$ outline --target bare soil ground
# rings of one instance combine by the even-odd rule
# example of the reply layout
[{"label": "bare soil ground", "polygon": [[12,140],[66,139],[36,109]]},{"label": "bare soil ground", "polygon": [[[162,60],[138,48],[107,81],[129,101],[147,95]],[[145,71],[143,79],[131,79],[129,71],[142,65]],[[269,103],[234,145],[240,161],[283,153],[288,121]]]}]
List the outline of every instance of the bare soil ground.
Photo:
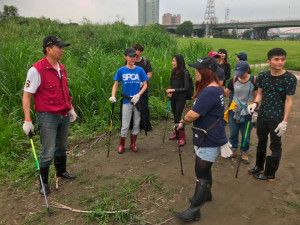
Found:
[{"label": "bare soil ground", "polygon": [[[172,216],[168,209],[183,210],[189,206],[188,197],[193,194],[195,182],[194,169],[194,156],[191,137],[191,129],[187,127],[187,144],[182,149],[182,155],[184,174],[181,176],[178,152],[176,142],[166,139],[162,144],[162,137],[164,125],[164,121],[160,122],[147,137],[142,133],[139,137],[137,142],[139,153],[133,153],[129,148],[129,138],[127,139],[125,153],[121,155],[117,154],[118,141],[118,131],[113,133],[111,150],[109,159],[106,155],[107,148],[103,140],[97,141],[97,137],[88,143],[83,140],[78,140],[70,143],[70,149],[74,154],[73,163],[69,165],[69,171],[78,175],[76,180],[60,182],[60,189],[55,192],[55,183],[52,179],[51,187],[52,193],[47,197],[54,212],[51,217],[47,217],[45,213],[40,213],[45,211],[44,199],[38,193],[38,182],[34,186],[31,193],[19,189],[9,188],[5,185],[0,186],[0,224],[85,224],[85,218],[83,214],[53,207],[53,201],[78,209],[85,210],[84,206],[80,203],[79,196],[92,196],[105,185],[118,185],[121,178],[128,177],[134,177],[139,178],[147,174],[157,174],[158,178],[162,183],[163,188],[161,192],[154,191],[145,184],[137,194],[138,207],[148,224],[158,224],[171,218]],[[221,225],[251,225],[255,224],[274,225],[300,225],[300,134],[298,129],[300,118],[300,94],[298,81],[298,89],[294,98],[293,110],[290,116],[287,132],[283,138],[283,153],[281,163],[274,182],[267,182],[255,180],[252,176],[248,175],[247,171],[254,166],[257,139],[255,128],[252,132],[251,148],[249,155],[251,160],[250,164],[241,164],[238,177],[235,178],[238,159],[224,159],[219,157],[213,166],[213,201],[207,202],[201,210],[202,215],[201,220],[190,224]],[[175,218],[164,224],[185,224]],[[171,123],[169,119],[167,135],[171,134]],[[90,224],[98,224],[96,221]]]}]

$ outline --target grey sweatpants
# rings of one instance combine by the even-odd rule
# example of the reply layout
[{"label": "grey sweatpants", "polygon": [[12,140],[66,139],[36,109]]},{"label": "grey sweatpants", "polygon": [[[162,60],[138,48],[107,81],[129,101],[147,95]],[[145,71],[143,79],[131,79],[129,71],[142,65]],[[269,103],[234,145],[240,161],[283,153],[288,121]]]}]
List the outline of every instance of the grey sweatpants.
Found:
[{"label": "grey sweatpants", "polygon": [[134,110],[133,119],[133,124],[132,135],[136,135],[139,133],[140,129],[140,113],[134,105],[130,103],[126,103],[128,104],[123,104],[122,111],[122,124],[121,133],[121,137],[125,137],[127,136],[130,125],[131,117],[132,117],[132,113]]}]

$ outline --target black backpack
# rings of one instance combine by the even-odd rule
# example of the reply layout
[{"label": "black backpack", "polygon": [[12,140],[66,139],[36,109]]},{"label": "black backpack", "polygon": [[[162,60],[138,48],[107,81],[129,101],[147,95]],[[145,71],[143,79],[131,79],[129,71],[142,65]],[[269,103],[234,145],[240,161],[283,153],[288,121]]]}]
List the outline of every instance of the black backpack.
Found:
[{"label": "black backpack", "polygon": [[188,70],[185,70],[185,73],[188,73],[189,78],[189,82],[188,89],[186,96],[186,100],[191,100],[193,95],[194,95],[194,88],[193,81]]}]

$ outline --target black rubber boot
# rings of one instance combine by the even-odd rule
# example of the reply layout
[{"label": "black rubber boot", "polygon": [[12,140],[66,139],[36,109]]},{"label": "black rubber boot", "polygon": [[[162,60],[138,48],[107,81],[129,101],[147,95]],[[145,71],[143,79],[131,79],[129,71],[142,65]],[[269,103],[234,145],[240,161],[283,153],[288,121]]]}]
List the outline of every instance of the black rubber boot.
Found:
[{"label": "black rubber boot", "polygon": [[[210,185],[209,190],[207,196],[206,201],[212,201],[212,195],[211,191],[212,185],[212,180],[210,180],[209,184],[210,182]],[[189,198],[189,202],[192,204],[194,200],[194,196]]]},{"label": "black rubber boot", "polygon": [[76,176],[68,173],[66,170],[66,156],[62,156],[64,157],[55,157],[54,159],[54,163],[56,170],[56,176],[59,177],[70,179],[72,179],[76,178]]},{"label": "black rubber boot", "polygon": [[252,175],[253,174],[263,173],[264,169],[264,165],[266,157],[266,153],[264,152],[257,152],[256,155],[256,164],[254,168],[249,170],[248,169],[248,173]]},{"label": "black rubber boot", "polygon": [[253,176],[258,179],[263,180],[271,181],[271,182],[275,181],[275,174],[279,166],[279,161],[281,160],[275,160],[270,157],[272,156],[267,156],[266,161],[266,168],[264,172],[265,173],[258,174],[254,174]]},{"label": "black rubber boot", "polygon": [[180,219],[185,221],[198,220],[199,220],[201,215],[200,208],[205,204],[209,190],[210,186],[209,182],[210,181],[201,179],[199,182],[196,182],[196,186],[194,195],[194,199],[188,209],[180,213],[178,212],[175,213],[175,216]]},{"label": "black rubber boot", "polygon": [[[50,192],[49,185],[48,186],[48,181],[49,167],[40,167],[40,172],[41,176],[45,191],[45,193],[47,196]],[[41,182],[40,183],[40,191],[39,191],[41,195],[45,195],[44,194]]]}]

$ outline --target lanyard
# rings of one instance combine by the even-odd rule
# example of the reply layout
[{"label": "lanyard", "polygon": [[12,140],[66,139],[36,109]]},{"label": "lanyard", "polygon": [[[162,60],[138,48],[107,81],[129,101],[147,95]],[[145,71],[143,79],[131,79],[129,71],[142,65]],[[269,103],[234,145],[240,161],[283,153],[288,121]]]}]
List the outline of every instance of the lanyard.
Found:
[{"label": "lanyard", "polygon": [[254,76],[250,75],[250,82],[248,96],[246,102],[245,106],[244,104],[243,106],[237,96],[236,97],[241,107],[242,108],[246,108],[247,106],[250,93],[251,89],[252,81],[252,77]]}]

